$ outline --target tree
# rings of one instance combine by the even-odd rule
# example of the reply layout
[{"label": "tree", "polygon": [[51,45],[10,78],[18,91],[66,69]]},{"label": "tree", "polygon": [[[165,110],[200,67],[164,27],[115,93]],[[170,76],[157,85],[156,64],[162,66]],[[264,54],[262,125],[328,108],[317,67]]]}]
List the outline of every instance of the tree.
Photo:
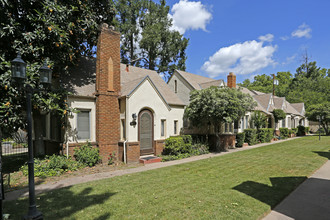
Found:
[{"label": "tree", "polygon": [[275,125],[275,130],[276,128],[276,124],[280,121],[278,120],[282,120],[286,118],[286,113],[281,109],[274,109],[272,113],[274,117]]},{"label": "tree", "polygon": [[318,117],[320,117],[322,118],[321,122],[321,126],[322,126],[326,133],[326,135],[330,135],[330,102],[324,102],[324,103],[313,105],[312,105],[307,109],[307,113],[306,114],[309,120],[315,121],[319,121]]},{"label": "tree", "polygon": [[153,70],[163,74],[168,77],[173,73],[175,69],[185,70],[186,55],[185,51],[188,45],[188,39],[184,38],[179,32],[171,29],[172,25],[172,20],[168,17],[169,9],[165,0],[161,0],[159,4],[152,1],[142,0],[143,1],[133,0],[125,1],[119,0],[116,5],[118,12],[118,23],[119,29],[122,35],[121,56],[123,62]]},{"label": "tree", "polygon": [[255,128],[259,130],[261,128],[265,128],[267,123],[267,118],[264,114],[259,111],[255,111],[251,116],[251,120],[252,126],[253,124]]},{"label": "tree", "polygon": [[[48,0],[43,0],[39,1],[29,0],[22,1],[18,0],[0,2],[0,15],[1,19],[0,38],[0,127],[6,136],[19,128],[25,128],[25,121],[23,111],[26,104],[22,94],[22,90],[17,89],[13,84],[11,80],[10,65],[10,61],[16,57],[17,52],[21,52],[23,60],[28,63],[27,70],[27,79],[24,86],[28,84],[34,88],[38,87],[39,67],[49,57],[48,65],[53,69],[53,75],[56,81],[58,75],[67,75],[69,66],[76,64],[81,56],[93,56],[95,53],[95,48],[97,41],[99,24],[105,22],[111,24],[114,16],[113,3],[107,0],[94,1],[90,0],[82,1],[72,1],[60,0],[56,1]],[[34,113],[38,113],[40,109],[45,110],[52,110],[61,116],[65,116],[69,109],[65,101],[66,93],[59,91],[46,94],[42,92],[34,94],[33,99]]]},{"label": "tree", "polygon": [[217,138],[216,149],[218,151],[222,150],[220,144],[220,140],[221,128],[224,123],[230,123],[238,119],[244,115],[246,111],[251,111],[256,107],[256,103],[250,95],[244,94],[237,89],[231,88],[225,88],[211,87],[206,89],[200,90],[195,90],[191,92],[190,99],[190,103],[185,110],[184,117],[189,119],[194,126],[210,126],[214,127],[214,131]]}]

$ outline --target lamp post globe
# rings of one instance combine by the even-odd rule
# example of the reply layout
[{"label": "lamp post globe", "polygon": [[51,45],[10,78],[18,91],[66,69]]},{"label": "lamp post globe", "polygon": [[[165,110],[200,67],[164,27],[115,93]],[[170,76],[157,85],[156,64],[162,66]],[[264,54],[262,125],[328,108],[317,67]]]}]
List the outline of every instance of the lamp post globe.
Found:
[{"label": "lamp post globe", "polygon": [[45,61],[42,67],[39,69],[40,73],[40,83],[44,84],[45,85],[50,85],[52,80],[52,71],[47,65],[46,61]]},{"label": "lamp post globe", "polygon": [[16,58],[15,59],[11,61],[11,67],[12,75],[13,79],[18,80],[25,80],[26,76],[26,63],[22,59],[20,53],[18,53]]}]

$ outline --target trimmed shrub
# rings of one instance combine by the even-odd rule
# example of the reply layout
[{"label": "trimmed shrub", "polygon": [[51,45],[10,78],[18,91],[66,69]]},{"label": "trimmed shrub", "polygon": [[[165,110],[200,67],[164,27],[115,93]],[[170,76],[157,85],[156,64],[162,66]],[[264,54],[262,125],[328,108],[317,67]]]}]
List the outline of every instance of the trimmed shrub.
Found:
[{"label": "trimmed shrub", "polygon": [[305,133],[308,134],[310,129],[310,127],[305,127]]},{"label": "trimmed shrub", "polygon": [[289,133],[289,129],[287,128],[279,128],[280,132],[280,135],[281,139],[285,139],[288,138]]},{"label": "trimmed shrub", "polygon": [[255,129],[246,129],[244,130],[245,136],[244,142],[249,144],[251,147],[251,145],[255,145],[257,142],[257,132],[256,134],[257,130]]},{"label": "trimmed shrub", "polygon": [[257,141],[261,143],[270,142],[271,142],[272,138],[273,138],[274,130],[275,129],[267,128],[262,128],[257,131]]},{"label": "trimmed shrub", "polygon": [[176,136],[170,137],[165,140],[165,144],[164,149],[162,154],[165,155],[177,155],[185,153],[190,153],[191,149],[192,141],[192,139],[190,135],[183,135],[181,136]]},{"label": "trimmed shrub", "polygon": [[77,161],[85,165],[86,166],[92,167],[93,166],[100,162],[101,158],[99,154],[99,149],[92,146],[90,142],[88,142],[79,148],[75,148],[74,151],[74,156]]},{"label": "trimmed shrub", "polygon": [[289,138],[293,135],[291,134],[295,134],[295,131],[291,129],[289,129],[288,136]]},{"label": "trimmed shrub", "polygon": [[298,128],[292,128],[291,130],[293,131],[296,136],[298,132]]},{"label": "trimmed shrub", "polygon": [[165,140],[165,144],[164,149],[162,153],[162,161],[167,161],[181,159],[196,155],[199,155],[209,153],[209,146],[206,144],[202,142],[197,141],[196,143],[192,144],[192,137],[189,135],[183,135],[181,136],[176,136],[168,138]]},{"label": "trimmed shrub", "polygon": [[304,126],[300,125],[296,128],[298,129],[297,136],[305,136],[306,132],[306,128]]},{"label": "trimmed shrub", "polygon": [[241,133],[237,133],[236,136],[237,144],[236,142],[236,147],[242,147],[244,143],[245,137],[245,133],[243,132]]}]

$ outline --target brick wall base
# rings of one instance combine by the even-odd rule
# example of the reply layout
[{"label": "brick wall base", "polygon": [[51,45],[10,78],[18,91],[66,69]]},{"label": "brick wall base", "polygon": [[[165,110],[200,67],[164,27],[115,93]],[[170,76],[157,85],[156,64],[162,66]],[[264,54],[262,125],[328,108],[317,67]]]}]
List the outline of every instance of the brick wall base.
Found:
[{"label": "brick wall base", "polygon": [[236,135],[234,134],[223,134],[221,135],[220,136],[220,145],[222,149],[227,150],[230,148],[235,148]]},{"label": "brick wall base", "polygon": [[165,139],[161,140],[155,140],[154,143],[154,154],[157,156],[162,154],[160,153],[162,153],[164,149]]},{"label": "brick wall base", "polygon": [[138,142],[127,142],[126,145],[126,151],[127,163],[137,163],[139,162],[140,154],[140,143]]}]

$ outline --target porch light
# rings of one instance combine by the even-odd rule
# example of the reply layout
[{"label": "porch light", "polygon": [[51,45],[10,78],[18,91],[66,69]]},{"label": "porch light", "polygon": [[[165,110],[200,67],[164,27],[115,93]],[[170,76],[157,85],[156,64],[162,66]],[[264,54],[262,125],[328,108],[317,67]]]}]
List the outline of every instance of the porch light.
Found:
[{"label": "porch light", "polygon": [[40,83],[48,85],[51,84],[52,78],[52,71],[47,65],[46,61],[45,61],[43,66],[39,69],[40,73]]},{"label": "porch light", "polygon": [[11,62],[12,77],[19,82],[21,81],[19,80],[25,80],[26,76],[26,63],[21,59],[21,55],[22,54],[18,53],[16,58],[13,60]]}]

